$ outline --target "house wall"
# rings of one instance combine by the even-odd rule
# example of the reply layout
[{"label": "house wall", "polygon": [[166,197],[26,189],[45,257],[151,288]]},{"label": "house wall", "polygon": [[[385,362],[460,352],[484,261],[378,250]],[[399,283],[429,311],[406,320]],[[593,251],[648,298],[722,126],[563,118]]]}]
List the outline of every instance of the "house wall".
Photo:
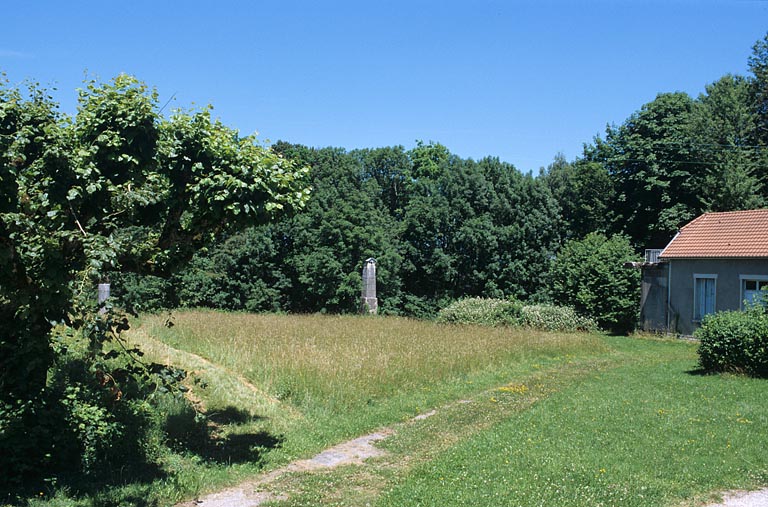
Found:
[{"label": "house wall", "polygon": [[768,259],[678,259],[669,261],[670,278],[669,307],[670,331],[690,335],[698,327],[699,323],[694,321],[694,274],[708,274],[717,275],[715,286],[715,310],[720,311],[741,309],[742,298],[740,275],[768,275]]},{"label": "house wall", "polygon": [[666,311],[668,291],[667,286],[667,272],[668,264],[664,263],[660,264],[646,264],[642,266],[642,285],[640,309],[640,327],[646,331],[667,332],[667,324]]}]

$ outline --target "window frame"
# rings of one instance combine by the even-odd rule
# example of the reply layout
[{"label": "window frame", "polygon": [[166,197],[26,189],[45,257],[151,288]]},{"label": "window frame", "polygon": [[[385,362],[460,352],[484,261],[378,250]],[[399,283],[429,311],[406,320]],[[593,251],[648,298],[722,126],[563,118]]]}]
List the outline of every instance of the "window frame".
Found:
[{"label": "window frame", "polygon": [[714,285],[712,307],[712,313],[716,313],[717,287],[717,282],[718,274],[707,274],[693,273],[693,311],[692,322],[696,323],[700,323],[706,315],[711,313],[707,313],[699,315],[697,313],[698,298],[697,287],[699,279],[706,279],[713,280]]},{"label": "window frame", "polygon": [[768,282],[768,275],[746,274],[740,274],[739,277],[740,310],[745,310],[745,284],[747,281],[764,282]]}]

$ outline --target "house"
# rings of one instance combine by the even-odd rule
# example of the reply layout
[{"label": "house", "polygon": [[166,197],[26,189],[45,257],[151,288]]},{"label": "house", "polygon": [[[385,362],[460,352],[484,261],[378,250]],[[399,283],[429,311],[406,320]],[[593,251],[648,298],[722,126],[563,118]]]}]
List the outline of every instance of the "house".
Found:
[{"label": "house", "polygon": [[646,262],[642,264],[641,327],[646,330],[661,331],[691,335],[705,315],[718,311],[742,309],[757,298],[763,288],[768,289],[768,209],[744,211],[707,213],[686,224],[663,250],[646,250]]}]

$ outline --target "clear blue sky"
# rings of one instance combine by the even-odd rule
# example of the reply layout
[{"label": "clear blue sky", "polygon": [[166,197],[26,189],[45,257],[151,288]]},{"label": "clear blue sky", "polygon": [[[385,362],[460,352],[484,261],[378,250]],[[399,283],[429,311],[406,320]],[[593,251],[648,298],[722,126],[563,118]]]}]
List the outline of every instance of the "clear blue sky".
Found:
[{"label": "clear blue sky", "polygon": [[222,121],[246,134],[258,131],[262,140],[283,140],[314,146],[338,146],[350,149],[401,144],[410,149],[416,139],[439,141],[461,157],[497,156],[527,172],[549,164],[559,151],[570,160],[581,154],[582,144],[603,133],[607,123],[620,123],[659,92],[684,91],[696,97],[707,84],[727,73],[745,74],[752,45],[768,32],[768,0],[634,1],[391,1],[358,0],[346,2],[298,1],[70,1],[46,1],[4,2],[0,34],[0,68],[14,85],[28,78],[59,89],[55,94],[65,112],[75,112],[76,91],[86,75],[107,80],[122,72],[133,74],[158,89],[163,103],[176,94],[169,108],[212,103]]}]

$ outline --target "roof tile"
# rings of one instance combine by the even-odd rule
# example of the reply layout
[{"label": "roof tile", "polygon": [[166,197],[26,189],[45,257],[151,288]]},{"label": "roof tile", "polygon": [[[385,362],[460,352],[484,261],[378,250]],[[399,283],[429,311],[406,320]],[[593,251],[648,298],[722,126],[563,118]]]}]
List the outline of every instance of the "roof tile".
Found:
[{"label": "roof tile", "polygon": [[668,245],[660,255],[660,259],[685,258],[751,258],[768,257],[768,209],[742,211],[705,213],[684,226]]}]

